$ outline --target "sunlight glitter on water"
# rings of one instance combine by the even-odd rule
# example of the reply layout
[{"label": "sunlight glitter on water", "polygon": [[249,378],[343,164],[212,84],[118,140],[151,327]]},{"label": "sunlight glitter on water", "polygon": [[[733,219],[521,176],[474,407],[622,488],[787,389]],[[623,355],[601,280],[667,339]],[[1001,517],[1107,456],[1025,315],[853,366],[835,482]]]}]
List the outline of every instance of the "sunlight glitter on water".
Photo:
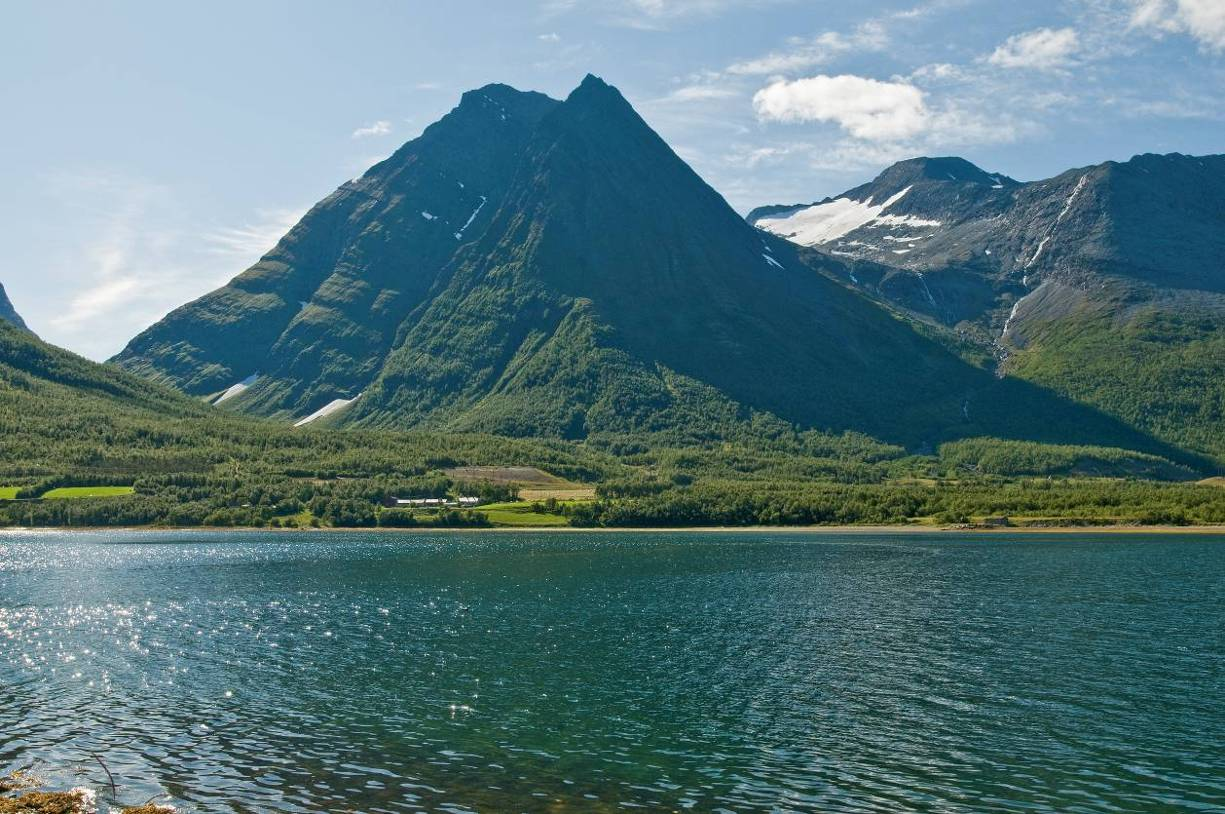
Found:
[{"label": "sunlight glitter on water", "polygon": [[64,787],[104,781],[89,754],[105,755],[128,800],[164,793],[200,811],[475,811],[642,808],[744,811],[1077,811],[1212,810],[1225,800],[1225,711],[1223,707],[1225,540],[1174,538],[1022,538],[970,545],[963,539],[805,535],[400,535],[140,534],[0,536],[0,734],[0,770],[38,760]]}]

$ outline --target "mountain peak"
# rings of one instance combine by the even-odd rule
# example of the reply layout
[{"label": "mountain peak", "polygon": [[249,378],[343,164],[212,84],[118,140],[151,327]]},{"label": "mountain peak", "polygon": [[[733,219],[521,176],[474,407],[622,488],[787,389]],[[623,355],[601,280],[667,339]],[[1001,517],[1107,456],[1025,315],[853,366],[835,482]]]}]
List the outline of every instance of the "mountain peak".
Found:
[{"label": "mountain peak", "polygon": [[492,83],[463,93],[459,105],[454,110],[464,112],[490,110],[500,116],[517,117],[526,117],[532,121],[538,120],[543,113],[558,103],[544,94],[533,91],[524,91],[505,84]]},{"label": "mountain peak", "polygon": [[8,322],[16,326],[25,330],[29,330],[24,322],[14,308],[8,298],[2,284],[0,284],[0,319]]},{"label": "mountain peak", "polygon": [[613,88],[601,78],[591,73],[587,73],[579,86],[579,89],[586,88],[590,89],[593,88],[614,90]]},{"label": "mountain peak", "polygon": [[587,74],[581,83],[569,95],[566,100],[567,104],[575,105],[598,104],[617,104],[629,107],[628,103],[617,89],[600,78],[592,74]]},{"label": "mountain peak", "polygon": [[928,157],[924,156],[905,160],[896,163],[885,170],[876,178],[872,184],[907,185],[922,181],[950,181],[958,183],[972,183],[990,186],[1001,185],[1005,186],[1016,185],[1016,181],[1003,175],[988,173],[965,159],[953,156],[939,157]]},{"label": "mountain peak", "polygon": [[[810,205],[757,207],[746,216],[749,222],[765,230],[808,246],[830,244],[862,229],[870,230],[874,234],[848,238],[849,244],[838,251],[848,255],[871,257],[891,264],[906,263],[919,241],[928,241],[935,233],[915,234],[914,227],[935,228],[949,222],[958,222],[970,211],[978,212],[982,201],[992,201],[991,206],[1001,205],[1020,184],[1007,176],[987,172],[961,157],[932,157],[922,156],[897,162],[884,170],[872,181],[850,190],[836,198],[828,198]],[[883,238],[885,243],[878,243],[881,228],[899,232]]]}]

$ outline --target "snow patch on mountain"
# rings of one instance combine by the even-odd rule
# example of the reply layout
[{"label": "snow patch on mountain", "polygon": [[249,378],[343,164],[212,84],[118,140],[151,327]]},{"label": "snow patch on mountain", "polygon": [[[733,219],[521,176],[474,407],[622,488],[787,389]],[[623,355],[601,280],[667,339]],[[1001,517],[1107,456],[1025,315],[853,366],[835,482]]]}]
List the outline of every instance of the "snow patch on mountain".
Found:
[{"label": "snow patch on mountain", "polygon": [[458,240],[462,239],[463,234],[472,223],[481,210],[487,202],[486,196],[482,195],[480,196],[481,202],[470,215],[467,220],[459,230],[455,234],[455,238]]},{"label": "snow patch on mountain", "polygon": [[255,383],[259,378],[259,373],[256,372],[225,390],[219,397],[212,402],[214,406],[219,404],[242,393]]},{"label": "snow patch on mountain", "polygon": [[935,300],[924,276],[922,273],[917,273],[917,277],[922,285],[925,295],[928,301],[933,308],[939,308]]},{"label": "snow patch on mountain", "polygon": [[[857,201],[847,198],[842,198],[792,211],[780,217],[768,217],[758,220],[756,226],[805,246],[821,245],[837,239],[880,219],[884,212],[903,198],[911,190],[909,185],[877,206],[871,200]],[[888,225],[912,225],[907,216],[887,216],[890,220],[884,222]],[[927,222],[920,224],[916,218],[913,225],[933,225]]]},{"label": "snow patch on mountain", "polygon": [[1073,190],[1065,201],[1064,205],[1047,234],[1043,237],[1035,251],[1026,264],[1025,269],[1033,266],[1040,256],[1058,227],[1063,221],[1088,182],[1088,174],[1081,176]]},{"label": "snow patch on mountain", "polygon": [[892,227],[904,226],[917,227],[938,227],[943,225],[942,221],[930,219],[926,219],[911,215],[882,215],[872,220],[872,225],[878,225]]},{"label": "snow patch on mountain", "polygon": [[361,395],[360,393],[352,399],[335,399],[313,413],[295,422],[293,427],[300,427],[333,414],[355,402]]}]

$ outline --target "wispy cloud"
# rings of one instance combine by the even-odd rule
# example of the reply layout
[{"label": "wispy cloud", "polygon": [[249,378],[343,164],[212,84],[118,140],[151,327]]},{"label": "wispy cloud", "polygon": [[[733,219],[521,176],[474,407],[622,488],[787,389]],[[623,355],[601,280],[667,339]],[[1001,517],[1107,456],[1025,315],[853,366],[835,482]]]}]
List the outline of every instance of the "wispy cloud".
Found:
[{"label": "wispy cloud", "polygon": [[162,186],[104,173],[58,173],[49,180],[49,188],[67,204],[80,211],[93,225],[93,236],[77,248],[73,262],[80,270],[67,302],[50,321],[52,337],[64,333],[71,335],[90,329],[98,318],[106,316],[142,297],[142,275],[133,266],[133,259],[147,247],[155,250],[169,240],[162,230],[147,230],[140,228],[149,212],[159,209],[169,202],[169,191]]},{"label": "wispy cloud", "polygon": [[384,120],[379,120],[369,125],[358,128],[352,132],[351,137],[355,139],[384,136],[392,133],[392,126],[391,122]]},{"label": "wispy cloud", "polygon": [[214,289],[257,261],[301,216],[303,209],[260,209],[245,223],[207,228],[193,222],[181,196],[166,186],[116,172],[60,172],[45,179],[51,207],[76,223],[77,242],[66,244],[47,258],[46,277],[67,294],[63,299],[46,303],[45,314],[36,314],[37,330],[45,339],[102,360],[118,352],[133,335],[177,306]]},{"label": "wispy cloud", "polygon": [[772,52],[756,58],[735,62],[727,67],[726,72],[733,75],[763,75],[788,74],[828,63],[845,54],[880,51],[888,47],[890,38],[883,24],[875,19],[862,24],[849,34],[832,31],[826,31],[809,40],[794,38],[790,41],[789,48]]},{"label": "wispy cloud", "polygon": [[793,3],[798,0],[547,0],[540,5],[542,16],[546,19],[573,12],[596,15],[603,24],[647,30],[658,30],[667,28],[672,24],[688,18],[716,16],[736,9],[755,8]]},{"label": "wispy cloud", "polygon": [[966,5],[974,0],[928,0],[912,7],[883,13],[868,18],[847,31],[827,30],[809,38],[794,36],[787,40],[784,46],[757,57],[739,60],[727,66],[724,73],[743,76],[789,76],[821,66],[826,66],[846,57],[887,51],[897,43],[899,37],[916,25],[940,13]]},{"label": "wispy cloud", "polygon": [[268,253],[282,237],[288,233],[306,213],[306,209],[258,209],[254,214],[254,218],[246,224],[218,228],[206,235],[209,251],[214,254],[234,259],[236,263],[250,263]]},{"label": "wispy cloud", "polygon": [[1043,28],[1011,36],[986,58],[989,63],[1003,68],[1045,70],[1059,70],[1072,66],[1080,44],[1079,35],[1075,29],[1069,27],[1059,29]]}]

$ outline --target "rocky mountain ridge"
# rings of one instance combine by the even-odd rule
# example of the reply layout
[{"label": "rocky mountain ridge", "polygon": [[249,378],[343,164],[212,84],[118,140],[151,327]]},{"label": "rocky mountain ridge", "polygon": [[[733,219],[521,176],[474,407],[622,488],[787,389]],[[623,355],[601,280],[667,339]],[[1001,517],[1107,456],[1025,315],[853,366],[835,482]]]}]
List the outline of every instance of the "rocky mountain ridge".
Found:
[{"label": "rocky mountain ridge", "polygon": [[465,94],[457,108],[395,154],[317,205],[268,255],[225,287],[179,309],[132,341],[116,361],[128,369],[233,409],[290,421],[386,428],[421,428],[574,439],[662,434],[687,442],[772,433],[771,427],[863,432],[923,449],[952,437],[980,435],[1057,440],[1069,422],[1084,426],[1078,437],[1139,448],[1150,442],[1128,428],[1012,379],[1001,381],[817,269],[798,247],[750,227],[653,132],[617,90],[591,75],[562,102],[496,85]]},{"label": "rocky mountain ridge", "polygon": [[[841,265],[828,265],[844,282],[879,301],[950,330],[998,356],[1000,374],[1032,375],[1067,395],[1109,408],[1142,426],[1173,425],[1190,402],[1203,430],[1198,440],[1220,454],[1225,444],[1206,424],[1222,414],[1221,395],[1212,381],[1225,370],[1221,347],[1225,324],[1225,156],[1148,155],[1068,171],[1049,179],[1021,184],[956,159],[915,159],[887,169],[872,182],[814,205],[755,209],[748,219],[760,229],[806,246]],[[1156,366],[1149,387],[1106,368],[1103,356],[1117,360],[1166,358],[1159,368],[1180,373],[1159,387]],[[1157,335],[1142,326],[1156,323],[1163,340],[1137,338]],[[1075,371],[1102,368],[1091,382]],[[1185,381],[1209,382],[1197,395]],[[1172,405],[1160,390],[1170,388],[1179,392]],[[942,174],[938,169],[956,163],[962,171]],[[1068,355],[1083,340],[1089,346]],[[1057,376],[1049,367],[1060,357]]]}]

